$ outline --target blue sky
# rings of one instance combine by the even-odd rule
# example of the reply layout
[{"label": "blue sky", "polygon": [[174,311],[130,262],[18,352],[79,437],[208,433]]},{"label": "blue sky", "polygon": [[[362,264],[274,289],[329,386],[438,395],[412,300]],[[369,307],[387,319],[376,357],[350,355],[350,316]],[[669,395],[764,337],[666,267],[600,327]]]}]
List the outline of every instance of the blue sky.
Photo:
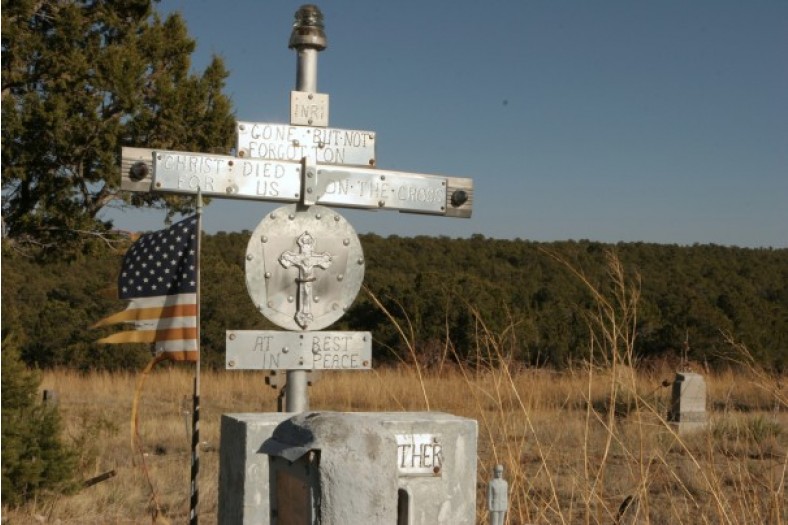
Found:
[{"label": "blue sky", "polygon": [[[340,210],[359,233],[466,237],[477,232],[489,237],[549,241],[570,239],[788,247],[788,5],[787,1],[672,0],[650,1],[366,1],[335,0],[316,4],[324,11],[329,48],[319,55],[318,90],[330,95],[330,127],[376,131],[377,159],[380,168],[474,178],[474,210],[472,219],[453,219],[396,213]],[[214,54],[222,56],[230,72],[226,92],[232,98],[238,120],[287,123],[290,93],[295,85],[296,54],[287,48],[293,14],[303,2],[275,1],[162,0],[160,12],[180,11],[198,45],[192,65],[199,72]],[[206,210],[204,224],[208,232],[252,230],[275,204],[215,200]],[[162,215],[149,211],[113,215],[117,226],[130,229],[154,229],[163,226]]]}]

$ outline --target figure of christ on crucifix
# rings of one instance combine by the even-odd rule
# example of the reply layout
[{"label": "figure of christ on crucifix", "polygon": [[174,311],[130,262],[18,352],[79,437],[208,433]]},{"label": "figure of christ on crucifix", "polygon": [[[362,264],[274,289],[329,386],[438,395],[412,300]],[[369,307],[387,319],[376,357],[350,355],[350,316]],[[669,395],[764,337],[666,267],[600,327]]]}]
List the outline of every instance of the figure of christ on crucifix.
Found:
[{"label": "figure of christ on crucifix", "polygon": [[312,299],[312,282],[316,280],[314,273],[314,268],[326,269],[330,267],[333,257],[328,252],[318,253],[313,253],[315,240],[307,230],[297,238],[300,253],[286,251],[279,256],[279,263],[288,270],[292,265],[299,269],[299,273],[296,281],[298,288],[298,298],[295,319],[299,326],[306,329],[313,318],[310,306]]}]

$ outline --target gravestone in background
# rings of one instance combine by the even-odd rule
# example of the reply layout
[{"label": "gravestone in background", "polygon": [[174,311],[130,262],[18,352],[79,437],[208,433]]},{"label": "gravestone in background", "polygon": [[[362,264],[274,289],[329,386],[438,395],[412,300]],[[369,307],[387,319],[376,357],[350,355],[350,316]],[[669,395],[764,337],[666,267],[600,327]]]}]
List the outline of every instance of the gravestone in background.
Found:
[{"label": "gravestone in background", "polygon": [[706,428],[707,423],[706,404],[706,386],[705,381],[701,375],[693,372],[682,372],[676,374],[672,389],[671,404],[668,414],[668,421],[674,425],[680,435],[690,433]]}]

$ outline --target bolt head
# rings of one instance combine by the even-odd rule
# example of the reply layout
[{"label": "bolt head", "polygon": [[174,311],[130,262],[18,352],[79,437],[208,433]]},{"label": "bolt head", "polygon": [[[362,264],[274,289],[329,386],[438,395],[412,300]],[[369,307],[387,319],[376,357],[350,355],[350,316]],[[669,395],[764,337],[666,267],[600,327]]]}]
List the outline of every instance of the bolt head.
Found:
[{"label": "bolt head", "polygon": [[138,181],[143,179],[148,176],[149,172],[148,166],[143,161],[139,161],[134,163],[129,170],[129,177],[134,181]]}]

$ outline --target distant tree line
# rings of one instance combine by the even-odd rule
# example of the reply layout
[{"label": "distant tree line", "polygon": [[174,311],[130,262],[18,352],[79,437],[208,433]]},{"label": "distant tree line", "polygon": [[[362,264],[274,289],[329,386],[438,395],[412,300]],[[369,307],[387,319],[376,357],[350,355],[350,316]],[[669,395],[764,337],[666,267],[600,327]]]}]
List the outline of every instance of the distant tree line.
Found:
[{"label": "distant tree line", "polygon": [[[495,240],[477,234],[467,239],[367,235],[360,236],[367,261],[364,288],[346,315],[331,329],[370,330],[374,338],[374,357],[377,363],[409,357],[403,339],[389,317],[371,300],[371,293],[413,340],[419,358],[427,362],[452,344],[449,359],[474,362],[483,328],[506,339],[506,356],[527,365],[560,367],[588,357],[589,317],[595,310],[595,300],[588,288],[566,265],[582,273],[587,281],[604,293],[609,287],[606,253],[613,251],[640,289],[637,317],[635,351],[639,360],[674,359],[687,349],[689,359],[714,366],[726,364],[732,355],[724,334],[730,334],[747,347],[758,364],[781,371],[788,363],[788,249],[749,249],[711,245],[682,246],[641,243],[604,244],[585,240],[545,243],[517,240]],[[114,296],[123,251],[109,251],[68,261],[44,261],[20,255],[5,244],[3,250],[2,293],[2,328],[4,336],[11,333],[24,361],[32,366],[115,369],[136,368],[149,359],[146,345],[98,345],[93,342],[106,332],[87,329],[95,321],[126,306]],[[222,368],[224,361],[225,329],[277,329],[256,310],[245,288],[244,255],[250,232],[205,235],[202,263],[202,328],[203,364]]]}]

